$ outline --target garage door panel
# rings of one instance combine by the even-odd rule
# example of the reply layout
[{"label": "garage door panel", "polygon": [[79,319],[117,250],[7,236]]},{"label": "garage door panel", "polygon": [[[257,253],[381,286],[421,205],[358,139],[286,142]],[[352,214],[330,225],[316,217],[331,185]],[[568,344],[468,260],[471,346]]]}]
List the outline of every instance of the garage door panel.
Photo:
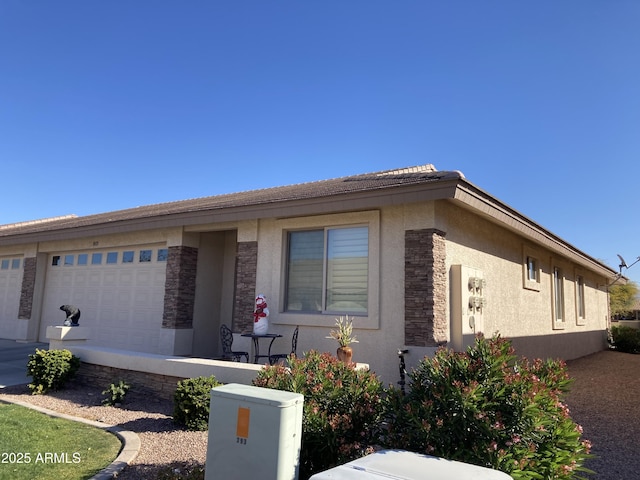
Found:
[{"label": "garage door panel", "polygon": [[45,334],[47,325],[61,325],[65,315],[59,311],[59,306],[64,303],[74,303],[82,312],[80,324],[91,328],[91,338],[89,344],[99,345],[150,352],[156,351],[162,322],[166,262],[92,265],[55,266],[50,263],[48,268],[41,326],[41,340],[46,341]]},{"label": "garage door panel", "polygon": [[119,272],[118,280],[118,284],[121,288],[123,287],[127,287],[132,286],[135,284],[134,280],[134,276],[133,272],[126,272],[122,271],[124,272]]},{"label": "garage door panel", "polygon": [[0,269],[0,338],[16,339],[19,330],[18,323],[18,315],[23,275],[22,262],[19,262],[20,268],[9,268],[14,263],[10,261],[7,269]]}]

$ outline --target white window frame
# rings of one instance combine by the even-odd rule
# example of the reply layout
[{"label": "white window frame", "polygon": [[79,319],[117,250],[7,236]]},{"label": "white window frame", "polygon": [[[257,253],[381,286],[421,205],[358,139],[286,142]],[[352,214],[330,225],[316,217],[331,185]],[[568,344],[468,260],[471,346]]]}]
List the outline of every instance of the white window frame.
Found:
[{"label": "white window frame", "polygon": [[[50,254],[49,266],[54,267],[58,267],[65,266],[70,267],[83,266],[110,266],[126,264],[131,265],[141,263],[141,264],[156,263],[166,263],[168,249],[163,246],[149,245],[151,246],[138,247],[132,250],[119,248],[88,251]],[[111,254],[111,261],[107,260]],[[142,258],[144,251],[144,260]]]},{"label": "white window frame", "polygon": [[[523,274],[523,288],[529,290],[540,291],[541,271],[541,257],[537,251],[530,247],[524,245],[523,250],[523,258],[522,262]],[[530,262],[533,262],[533,279],[530,267],[531,267]]]},{"label": "white window frame", "polygon": [[[380,292],[379,288],[380,256],[380,213],[376,211],[367,211],[342,214],[333,214],[310,217],[282,219],[277,221],[274,233],[278,237],[273,240],[280,243],[280,248],[276,249],[277,254],[272,256],[268,267],[272,273],[272,281],[274,285],[280,285],[279,294],[273,301],[273,309],[270,302],[270,322],[276,324],[318,326],[333,326],[336,316],[348,314],[353,320],[354,328],[379,329],[379,304]],[[290,231],[298,231],[319,229],[353,227],[368,226],[368,293],[367,297],[368,305],[366,313],[337,312],[335,311],[311,312],[285,311],[285,302],[287,274],[287,238]]]},{"label": "white window frame", "polygon": [[566,299],[565,278],[563,269],[558,265],[552,263],[551,276],[551,282],[552,312],[554,329],[564,329],[566,324],[566,307],[565,309]]},{"label": "white window frame", "polygon": [[580,270],[576,270],[575,275],[575,297],[576,319],[576,324],[580,326],[586,325],[587,319],[586,284],[584,273]]}]

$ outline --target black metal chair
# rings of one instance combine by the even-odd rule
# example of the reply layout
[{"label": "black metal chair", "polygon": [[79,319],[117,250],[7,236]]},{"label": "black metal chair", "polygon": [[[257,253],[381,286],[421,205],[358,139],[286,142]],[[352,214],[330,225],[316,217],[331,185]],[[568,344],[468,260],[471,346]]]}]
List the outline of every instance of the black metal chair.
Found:
[{"label": "black metal chair", "polygon": [[246,359],[246,362],[249,363],[249,353],[245,351],[233,351],[232,347],[233,341],[233,332],[227,325],[223,324],[220,327],[220,339],[222,344],[223,352],[223,359],[235,361],[240,362],[243,355]]},{"label": "black metal chair", "polygon": [[292,338],[292,343],[291,352],[289,353],[274,354],[270,355],[269,359],[269,363],[272,365],[278,361],[282,359],[287,359],[291,355],[297,356],[297,343],[298,339],[299,327],[297,326],[294,331]]}]

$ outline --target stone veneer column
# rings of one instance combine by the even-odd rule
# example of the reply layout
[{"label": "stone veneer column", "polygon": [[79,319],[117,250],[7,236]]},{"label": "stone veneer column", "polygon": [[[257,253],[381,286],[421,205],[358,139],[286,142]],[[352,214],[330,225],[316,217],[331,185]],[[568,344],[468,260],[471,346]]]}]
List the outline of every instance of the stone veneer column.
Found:
[{"label": "stone veneer column", "polygon": [[24,259],[23,274],[21,292],[18,315],[18,319],[30,319],[32,314],[33,301],[35,289],[37,268],[37,261],[36,257],[28,257]]},{"label": "stone veneer column", "polygon": [[235,275],[235,292],[233,314],[233,321],[232,330],[235,332],[251,332],[253,328],[253,318],[256,290],[257,260],[258,246],[256,241],[251,241],[247,242],[238,242],[237,247]]},{"label": "stone veneer column", "polygon": [[164,303],[164,309],[162,327],[176,329],[192,328],[195,295],[198,249],[193,247],[185,246],[170,246],[168,250],[166,273]]},{"label": "stone veneer column", "polygon": [[436,229],[422,229],[405,231],[405,345],[410,346],[437,346],[447,342],[448,335],[446,312],[446,252],[445,233]]}]

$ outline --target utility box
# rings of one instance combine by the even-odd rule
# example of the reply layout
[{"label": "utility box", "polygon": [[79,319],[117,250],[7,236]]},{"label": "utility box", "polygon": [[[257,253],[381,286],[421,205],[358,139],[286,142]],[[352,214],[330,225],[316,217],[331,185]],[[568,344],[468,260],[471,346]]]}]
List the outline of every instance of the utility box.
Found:
[{"label": "utility box", "polygon": [[290,480],[298,478],[299,459],[301,446],[303,407],[303,395],[295,393],[238,384],[229,384],[211,389],[211,395],[205,480],[244,480],[254,478],[265,480]]},{"label": "utility box", "polygon": [[470,346],[474,345],[477,334],[484,333],[484,314],[487,306],[486,291],[486,282],[483,272],[474,268],[462,265],[452,265],[450,273],[451,300],[450,331],[451,347],[456,351],[464,351]]},{"label": "utility box", "polygon": [[503,472],[469,464],[401,450],[384,450],[314,475],[309,480],[513,480],[511,476]]}]

